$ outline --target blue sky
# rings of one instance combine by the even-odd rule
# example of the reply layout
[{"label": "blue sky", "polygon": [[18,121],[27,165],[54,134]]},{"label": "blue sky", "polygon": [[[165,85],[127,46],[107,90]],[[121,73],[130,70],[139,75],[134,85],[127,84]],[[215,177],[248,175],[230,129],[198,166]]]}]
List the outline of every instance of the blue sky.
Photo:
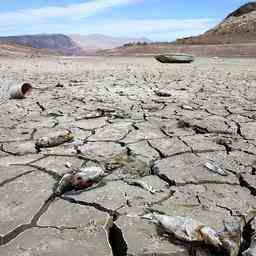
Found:
[{"label": "blue sky", "polygon": [[10,0],[1,2],[0,11],[0,36],[9,35],[30,34],[45,33],[84,34],[99,33],[113,36],[132,37],[146,37],[154,41],[171,41],[177,38],[187,36],[199,34],[211,28],[221,21],[226,15],[248,1],[234,0],[200,0],[196,1],[182,0],[84,0],[39,0],[35,1],[29,0]]}]

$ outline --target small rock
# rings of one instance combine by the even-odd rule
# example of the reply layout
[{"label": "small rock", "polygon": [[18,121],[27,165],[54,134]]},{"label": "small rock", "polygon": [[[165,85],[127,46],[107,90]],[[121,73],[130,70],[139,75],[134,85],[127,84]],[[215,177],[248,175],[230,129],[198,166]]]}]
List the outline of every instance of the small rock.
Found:
[{"label": "small rock", "polygon": [[172,96],[169,92],[157,90],[154,91],[154,92],[157,96],[162,97],[168,97]]},{"label": "small rock", "polygon": [[63,88],[65,86],[63,84],[59,83],[57,83],[55,87],[58,88]]}]

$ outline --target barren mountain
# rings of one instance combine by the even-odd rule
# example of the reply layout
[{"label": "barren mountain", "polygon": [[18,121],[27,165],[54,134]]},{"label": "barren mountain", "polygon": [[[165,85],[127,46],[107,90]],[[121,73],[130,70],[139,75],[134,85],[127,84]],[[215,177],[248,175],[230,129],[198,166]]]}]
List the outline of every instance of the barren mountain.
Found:
[{"label": "barren mountain", "polygon": [[70,35],[70,37],[77,45],[83,49],[83,51],[90,52],[94,52],[100,50],[108,49],[112,49],[118,47],[119,47],[127,43],[136,42],[151,42],[146,38],[131,38],[115,37],[99,34],[91,34],[87,35],[73,34],[74,35]]},{"label": "barren mountain", "polygon": [[43,34],[41,35],[30,35],[16,36],[0,37],[0,42],[12,42],[18,44],[29,46],[39,49],[46,49],[52,52],[58,52],[70,55],[80,54],[81,50],[72,39],[65,35],[59,34]]},{"label": "barren mountain", "polygon": [[231,13],[218,25],[214,28],[199,36],[194,37],[190,37],[177,40],[176,43],[181,44],[226,44],[249,43],[254,43],[256,39],[256,2],[251,2],[242,6],[238,9]]}]

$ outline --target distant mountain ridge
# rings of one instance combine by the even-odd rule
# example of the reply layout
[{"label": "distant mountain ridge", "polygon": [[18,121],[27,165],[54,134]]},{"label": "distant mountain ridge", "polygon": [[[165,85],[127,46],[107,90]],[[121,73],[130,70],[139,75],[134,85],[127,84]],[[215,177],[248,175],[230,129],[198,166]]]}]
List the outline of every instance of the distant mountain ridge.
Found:
[{"label": "distant mountain ridge", "polygon": [[27,46],[30,46],[37,49],[46,49],[53,52],[58,52],[69,55],[78,54],[82,51],[81,50],[72,39],[65,35],[59,34],[39,34],[37,35],[28,35],[14,36],[0,37],[0,42],[10,42]]},{"label": "distant mountain ridge", "polygon": [[177,44],[231,44],[252,43],[256,43],[256,2],[249,2],[228,15],[221,23],[214,28],[210,30],[199,36],[183,38],[176,41]]},{"label": "distant mountain ridge", "polygon": [[145,38],[131,38],[113,37],[99,34],[81,35],[70,35],[70,36],[62,34],[38,34],[34,35],[7,36],[0,37],[0,42],[5,43],[13,43],[32,47],[36,49],[44,49],[48,50],[52,52],[56,52],[61,53],[67,55],[85,55],[89,53],[93,53],[100,50],[111,49],[121,46],[126,43],[133,42],[149,42],[149,40]]}]

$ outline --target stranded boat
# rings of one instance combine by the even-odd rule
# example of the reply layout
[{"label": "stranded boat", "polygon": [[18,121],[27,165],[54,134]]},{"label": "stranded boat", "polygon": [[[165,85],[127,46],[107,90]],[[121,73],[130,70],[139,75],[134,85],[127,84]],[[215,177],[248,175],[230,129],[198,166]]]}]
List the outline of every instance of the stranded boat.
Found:
[{"label": "stranded boat", "polygon": [[181,54],[165,54],[163,55],[159,55],[155,56],[155,59],[162,63],[190,63],[194,61],[195,59],[195,57],[191,55]]}]

